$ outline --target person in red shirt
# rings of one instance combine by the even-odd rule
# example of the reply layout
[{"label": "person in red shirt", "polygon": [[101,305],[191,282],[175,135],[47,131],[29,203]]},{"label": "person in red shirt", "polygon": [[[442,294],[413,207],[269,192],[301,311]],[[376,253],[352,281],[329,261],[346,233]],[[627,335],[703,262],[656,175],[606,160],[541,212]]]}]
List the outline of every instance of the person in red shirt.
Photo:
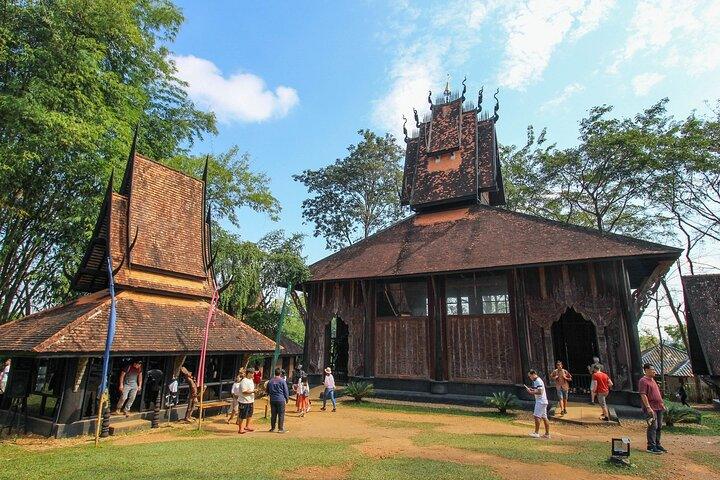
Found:
[{"label": "person in red shirt", "polygon": [[661,444],[661,433],[663,417],[663,413],[665,409],[661,391],[655,379],[656,371],[652,364],[648,363],[643,365],[644,375],[638,382],[638,389],[644,410],[648,415],[647,440],[647,451],[656,454],[661,454],[667,451]]},{"label": "person in red shirt", "polygon": [[613,383],[609,376],[605,373],[601,371],[601,367],[596,364],[593,368],[592,380],[596,383],[596,395],[598,402],[602,409],[602,415],[601,419],[605,421],[609,421],[609,413],[606,400]]}]

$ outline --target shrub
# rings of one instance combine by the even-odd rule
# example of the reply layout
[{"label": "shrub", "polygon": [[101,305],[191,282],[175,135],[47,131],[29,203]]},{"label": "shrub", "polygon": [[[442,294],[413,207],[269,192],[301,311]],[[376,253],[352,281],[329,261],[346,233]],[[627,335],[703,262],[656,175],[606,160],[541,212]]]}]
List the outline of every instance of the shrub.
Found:
[{"label": "shrub", "polygon": [[373,396],[374,394],[374,388],[372,384],[365,382],[350,382],[345,388],[343,393],[350,396],[354,398],[356,402],[361,402],[363,398]]},{"label": "shrub", "polygon": [[493,393],[493,396],[486,401],[486,405],[490,407],[496,408],[501,414],[506,414],[508,410],[511,410],[517,407],[517,397],[510,393],[504,391],[500,392]]},{"label": "shrub", "polygon": [[664,422],[668,426],[672,426],[678,423],[701,423],[701,413],[695,409],[673,402],[666,402],[666,410],[663,415]]}]

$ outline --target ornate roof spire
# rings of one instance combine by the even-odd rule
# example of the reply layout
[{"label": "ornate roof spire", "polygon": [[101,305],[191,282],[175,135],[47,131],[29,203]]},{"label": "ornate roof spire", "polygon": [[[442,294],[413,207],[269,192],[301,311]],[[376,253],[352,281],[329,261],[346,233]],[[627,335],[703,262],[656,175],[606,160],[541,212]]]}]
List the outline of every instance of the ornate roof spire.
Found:
[{"label": "ornate roof spire", "polygon": [[451,94],[450,88],[449,86],[450,78],[450,74],[447,74],[447,77],[445,89],[443,93],[445,98],[445,103],[449,102]]},{"label": "ornate roof spire", "polygon": [[432,102],[432,92],[430,89],[428,95],[427,99],[431,109],[432,110],[433,103]]},{"label": "ornate roof spire", "polygon": [[402,117],[404,121],[403,124],[403,130],[404,138],[407,143],[408,140],[408,134],[406,126],[407,122],[407,118],[403,115]]},{"label": "ornate roof spire", "polygon": [[498,112],[499,110],[499,101],[497,96],[499,92],[499,88],[497,88],[497,89],[494,95],[493,95],[496,101],[496,104],[494,108],[493,122],[497,122],[499,118]]}]

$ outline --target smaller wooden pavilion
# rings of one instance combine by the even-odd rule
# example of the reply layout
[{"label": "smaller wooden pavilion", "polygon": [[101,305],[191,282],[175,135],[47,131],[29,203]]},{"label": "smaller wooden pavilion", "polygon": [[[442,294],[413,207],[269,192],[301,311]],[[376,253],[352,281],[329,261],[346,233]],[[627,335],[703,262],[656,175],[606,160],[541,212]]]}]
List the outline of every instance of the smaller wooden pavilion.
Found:
[{"label": "smaller wooden pavilion", "polygon": [[[170,380],[177,377],[182,365],[197,376],[198,359],[214,286],[210,250],[210,227],[204,182],[177,171],[132,152],[118,193],[114,192],[111,179],[90,243],[74,278],[73,287],[86,295],[64,305],[36,313],[0,326],[0,357],[9,356],[12,360],[8,389],[0,402],[0,423],[24,423],[26,430],[46,435],[67,436],[94,431],[99,386],[111,299],[108,290],[107,260],[109,256],[114,270],[117,311],[116,331],[112,351],[109,389],[112,406],[118,398],[117,380],[121,369],[135,359],[141,359],[146,377],[141,391],[132,407],[135,417],[148,419],[159,392],[162,398]],[[228,395],[235,376],[250,354],[273,352],[274,342],[232,316],[217,309],[210,329],[205,374],[205,399],[221,399]],[[187,403],[189,387],[180,377],[179,404]],[[156,374],[152,382],[147,373],[151,371]]]}]

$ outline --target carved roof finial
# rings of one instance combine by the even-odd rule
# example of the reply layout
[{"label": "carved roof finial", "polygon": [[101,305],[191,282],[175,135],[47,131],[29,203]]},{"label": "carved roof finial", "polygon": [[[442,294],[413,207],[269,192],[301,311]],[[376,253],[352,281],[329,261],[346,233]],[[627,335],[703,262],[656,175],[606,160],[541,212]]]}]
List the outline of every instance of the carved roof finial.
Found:
[{"label": "carved roof finial", "polygon": [[443,93],[445,98],[445,102],[448,103],[451,95],[449,84],[450,80],[450,74],[447,74],[447,77],[445,89]]},{"label": "carved roof finial", "polygon": [[484,84],[480,89],[478,93],[478,100],[477,104],[478,108],[478,113],[482,112],[482,108],[483,96]]},{"label": "carved roof finial", "polygon": [[408,134],[406,126],[407,122],[407,118],[403,115],[402,117],[404,121],[403,124],[403,132],[405,141],[407,142],[408,138]]},{"label": "carved roof finial", "polygon": [[467,77],[466,79],[466,75],[463,79],[462,84],[463,87],[461,95],[461,102],[464,103],[465,99],[465,95],[467,90],[466,83]]},{"label": "carved roof finial", "polygon": [[498,112],[499,110],[499,100],[497,96],[499,92],[499,88],[497,88],[497,89],[494,95],[493,95],[496,101],[496,104],[494,108],[493,122],[497,122],[499,118]]},{"label": "carved roof finial", "polygon": [[414,108],[413,107],[414,117],[414,118],[416,125],[417,128],[420,128],[420,124],[419,117],[417,110]]},{"label": "carved roof finial", "polygon": [[432,92],[430,89],[428,95],[427,100],[430,105],[431,110],[433,105],[432,100]]}]

